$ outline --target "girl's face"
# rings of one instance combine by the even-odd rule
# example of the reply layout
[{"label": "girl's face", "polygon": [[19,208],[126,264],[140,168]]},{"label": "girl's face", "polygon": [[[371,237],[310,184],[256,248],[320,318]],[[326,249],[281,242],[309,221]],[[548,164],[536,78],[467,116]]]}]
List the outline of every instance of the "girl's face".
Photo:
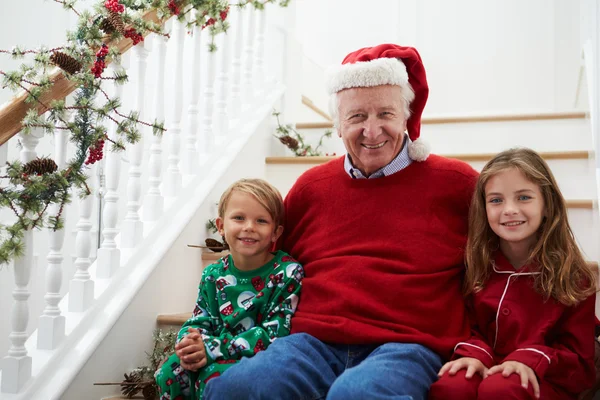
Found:
[{"label": "girl's face", "polygon": [[528,180],[521,171],[515,168],[509,168],[491,177],[485,186],[485,196],[487,217],[489,225],[499,238],[501,248],[508,244],[510,248],[516,248],[528,251],[533,246],[537,239],[537,233],[545,215],[545,206],[543,196],[538,185]]},{"label": "girl's face", "polygon": [[266,262],[272,245],[279,237],[283,231],[283,226],[276,226],[270,214],[258,201],[255,197],[250,194],[234,190],[227,204],[223,218],[216,218],[216,224],[220,234],[224,236],[230,248],[230,252],[237,268],[247,270],[258,268]]}]

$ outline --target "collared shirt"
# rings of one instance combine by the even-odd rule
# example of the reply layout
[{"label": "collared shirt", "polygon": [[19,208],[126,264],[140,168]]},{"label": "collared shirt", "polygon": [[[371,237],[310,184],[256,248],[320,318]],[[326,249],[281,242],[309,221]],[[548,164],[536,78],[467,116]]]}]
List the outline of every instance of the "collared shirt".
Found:
[{"label": "collared shirt", "polygon": [[413,160],[408,156],[408,146],[407,144],[411,142],[409,137],[405,133],[405,139],[398,155],[388,164],[382,168],[376,171],[368,177],[365,177],[362,172],[353,166],[348,153],[346,155],[344,162],[344,167],[347,173],[354,179],[373,179],[391,175],[405,168],[411,164]]}]

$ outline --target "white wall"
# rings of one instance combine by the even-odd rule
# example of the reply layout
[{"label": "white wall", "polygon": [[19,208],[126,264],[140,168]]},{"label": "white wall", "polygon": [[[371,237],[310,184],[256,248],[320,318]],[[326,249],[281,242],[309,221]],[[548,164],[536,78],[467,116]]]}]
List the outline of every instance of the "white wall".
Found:
[{"label": "white wall", "polygon": [[[425,115],[458,114],[523,113],[541,111],[563,111],[586,106],[585,102],[577,104],[575,99],[581,52],[579,33],[579,2],[564,0],[483,0],[380,0],[370,1],[367,8],[362,0],[303,0],[297,4],[297,36],[301,38],[305,55],[323,67],[341,62],[345,55],[359,48],[388,42],[417,47],[424,61],[430,86],[430,96]],[[309,94],[320,106],[324,105],[324,92]]]}]

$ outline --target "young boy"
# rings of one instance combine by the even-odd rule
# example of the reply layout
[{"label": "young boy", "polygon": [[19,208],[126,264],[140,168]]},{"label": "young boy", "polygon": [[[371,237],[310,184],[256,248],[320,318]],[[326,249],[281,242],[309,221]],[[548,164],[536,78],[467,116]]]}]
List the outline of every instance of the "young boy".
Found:
[{"label": "young boy", "polygon": [[250,357],[261,350],[265,350],[274,339],[290,334],[290,322],[297,306],[304,270],[292,257],[281,251],[270,252],[283,230],[283,200],[278,190],[262,179],[242,179],[231,185],[221,196],[216,223],[219,232],[229,245],[230,255],[224,257],[204,270],[199,287],[198,299],[192,316],[180,329],[174,354],[154,374],[161,393],[160,399],[201,399],[206,382],[217,377],[242,357]]}]

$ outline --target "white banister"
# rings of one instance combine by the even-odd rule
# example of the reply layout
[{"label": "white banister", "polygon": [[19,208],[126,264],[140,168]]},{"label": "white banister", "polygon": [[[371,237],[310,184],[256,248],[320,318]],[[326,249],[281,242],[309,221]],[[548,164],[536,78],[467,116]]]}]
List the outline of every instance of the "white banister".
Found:
[{"label": "white banister", "polygon": [[[78,203],[79,209],[79,219],[76,226],[77,234],[76,232],[75,247],[76,259],[74,263],[76,270],[73,278],[70,282],[69,301],[68,310],[71,312],[81,312],[85,311],[91,306],[94,299],[94,294],[95,286],[93,281],[89,272],[89,268],[91,264],[90,256],[92,243],[90,233],[92,226],[91,218],[94,196],[94,179],[87,179],[88,184],[91,194],[79,199]],[[88,172],[88,177],[93,175],[92,168]]]},{"label": "white banister", "polygon": [[201,136],[202,136],[202,142],[205,146],[205,149],[200,149],[200,153],[206,154],[210,154],[213,152],[215,145],[215,139],[213,129],[213,110],[214,86],[216,62],[215,52],[211,52],[207,49],[205,50],[206,60],[206,74],[204,82],[203,99],[203,110]]},{"label": "white banister", "polygon": [[182,184],[182,176],[179,168],[181,144],[180,143],[181,125],[183,77],[183,58],[184,30],[182,24],[174,20],[172,28],[171,42],[174,42],[175,50],[174,58],[175,66],[172,75],[174,80],[173,85],[173,104],[170,109],[171,111],[167,121],[167,125],[169,141],[169,147],[167,177],[165,180],[165,188],[164,195],[170,197],[176,196],[180,191]]},{"label": "white banister", "polygon": [[[39,317],[37,341],[38,349],[51,350],[57,347],[61,342],[65,335],[65,318],[58,307],[61,297],[60,291],[62,286],[63,248],[65,232],[64,227],[55,231],[50,226],[48,230],[49,236],[49,252],[47,256],[48,265],[46,271],[46,293],[45,297],[46,305],[41,316]],[[66,156],[68,137],[68,133],[63,130],[59,130],[54,134],[55,142],[55,161],[60,172],[66,166]],[[58,216],[64,221],[67,215],[66,207],[61,208],[60,204],[53,204],[49,209],[49,215]]]},{"label": "white banister", "polygon": [[[164,199],[160,190],[160,185],[162,181],[162,134],[153,134],[150,147],[150,157],[148,165],[149,176],[148,180],[149,188],[144,200],[144,220],[149,221],[155,221],[162,215],[164,208]],[[165,91],[165,73],[166,51],[166,39],[159,35],[155,35],[153,40],[156,51],[156,73],[155,77],[156,87],[156,91],[154,95],[154,117],[159,121],[163,121],[165,113],[165,103],[164,99]]]},{"label": "white banister", "polygon": [[[121,248],[133,248],[142,240],[143,234],[143,224],[140,218],[139,213],[141,194],[141,180],[142,170],[141,166],[143,151],[143,139],[144,135],[141,131],[140,139],[137,143],[129,145],[128,150],[129,166],[127,188],[127,213],[123,222],[121,232]],[[145,80],[148,52],[145,42],[137,44],[133,50],[136,61],[135,71],[136,83],[134,94],[134,102],[133,109],[136,110],[141,118],[145,115],[143,111],[144,107],[146,81]]]},{"label": "white banister", "polygon": [[[121,153],[112,151],[106,151],[105,158],[105,184],[104,207],[102,211],[102,217],[103,227],[102,231],[103,239],[101,246],[98,251],[96,276],[100,279],[110,278],[117,270],[120,266],[121,253],[115,241],[115,238],[119,231],[117,228],[118,215],[119,189],[119,181],[121,162]],[[118,141],[117,128],[116,124],[112,123],[109,127],[107,135],[109,140]],[[121,99],[123,91],[123,85],[114,83],[114,94]],[[121,69],[121,64],[114,63],[110,65],[111,71],[117,71]]]},{"label": "white banister", "polygon": [[265,9],[257,13],[258,22],[258,26],[256,38],[256,51],[254,65],[254,78],[255,95],[260,96],[269,89],[265,85],[266,81],[265,76],[264,63],[265,41],[266,19],[267,6]]},{"label": "white banister", "polygon": [[190,175],[198,173],[198,162],[197,139],[199,127],[199,107],[200,81],[200,58],[202,46],[201,37],[201,27],[195,26],[192,32],[192,50],[191,75],[191,85],[190,102],[188,108],[188,124],[187,131],[185,135],[185,143],[182,161],[182,173]]},{"label": "white banister", "polygon": [[[29,307],[28,300],[30,296],[29,285],[31,272],[34,260],[33,253],[33,235],[31,230],[26,230],[22,240],[24,248],[23,255],[14,260],[15,288],[12,293],[14,302],[11,312],[11,326],[12,330],[9,336],[10,346],[7,357],[3,358],[1,391],[5,393],[17,393],[31,377],[32,360],[24,345],[27,338],[27,327],[29,319]],[[20,160],[24,164],[36,158],[36,147],[43,134],[43,129],[32,129],[31,134],[19,133],[22,146],[20,153]]]},{"label": "white banister", "polygon": [[244,50],[245,54],[243,74],[243,84],[242,95],[243,107],[246,108],[250,107],[253,102],[255,97],[254,94],[253,69],[254,58],[255,30],[255,10],[249,3],[244,10],[248,24],[248,25],[245,37],[246,43]]},{"label": "white banister", "polygon": [[220,36],[220,42],[219,51],[221,58],[220,69],[216,79],[217,85],[217,96],[214,125],[214,134],[217,140],[223,139],[229,130],[229,117],[227,100],[229,84],[230,62],[230,34],[226,33],[221,35]]},{"label": "white banister", "polygon": [[241,86],[241,74],[243,42],[243,32],[244,34],[243,24],[244,20],[243,15],[243,10],[239,7],[233,7],[232,18],[234,19],[233,28],[235,35],[235,46],[233,50],[232,73],[231,98],[229,103],[230,115],[235,119],[239,119],[242,111]]}]

